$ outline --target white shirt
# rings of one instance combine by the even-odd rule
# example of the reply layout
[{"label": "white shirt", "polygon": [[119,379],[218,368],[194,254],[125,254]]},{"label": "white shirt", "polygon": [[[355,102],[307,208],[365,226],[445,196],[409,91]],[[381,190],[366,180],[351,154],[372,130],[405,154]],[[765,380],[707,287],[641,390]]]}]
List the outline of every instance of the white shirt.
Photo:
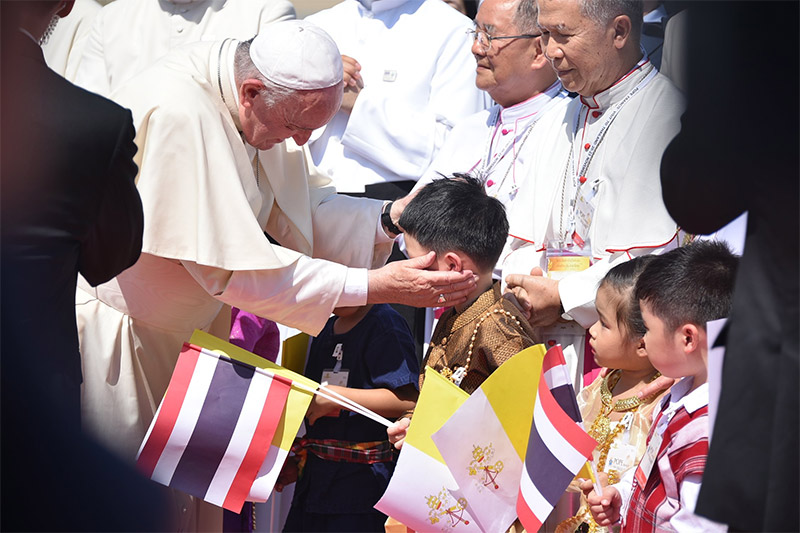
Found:
[{"label": "white shirt", "polygon": [[191,2],[182,2],[166,0],[116,0],[101,9],[94,22],[75,79],[77,85],[107,97],[116,89],[177,46],[198,41],[214,41],[230,38],[245,40],[251,38],[271,22],[296,18],[294,8],[288,0],[199,0]]},{"label": "white shirt", "polygon": [[471,39],[465,32],[472,27],[470,20],[439,0],[375,0],[367,7],[355,0],[344,0],[340,4],[307,17],[309,21],[319,25],[333,37],[343,55],[351,56],[361,64],[364,85],[350,114],[340,110],[330,123],[312,136],[310,148],[314,163],[332,178],[338,191],[363,192],[365,185],[387,181],[416,180],[424,173],[455,123],[487,106],[486,95],[474,85],[475,61],[470,51]]}]

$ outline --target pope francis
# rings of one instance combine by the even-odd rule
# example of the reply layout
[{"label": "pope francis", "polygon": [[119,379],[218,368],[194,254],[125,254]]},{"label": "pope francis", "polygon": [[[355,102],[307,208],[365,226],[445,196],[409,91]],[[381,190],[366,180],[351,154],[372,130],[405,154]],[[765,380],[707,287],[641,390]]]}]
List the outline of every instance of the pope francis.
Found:
[{"label": "pope francis", "polygon": [[226,303],[316,335],[335,307],[387,302],[433,307],[440,299],[459,304],[475,282],[472,274],[424,271],[434,258],[393,263],[379,268],[388,256],[405,200],[389,203],[341,196],[308,163],[302,147],[313,130],[327,123],[339,108],[343,92],[341,53],[327,34],[309,22],[292,21],[274,23],[248,43],[231,40],[198,43],[176,50],[117,90],[112,98],[132,111],[137,132],[137,184],[144,208],[145,225],[141,260],[109,282],[95,287],[80,279],[76,304],[81,344],[83,377],[82,408],[83,424],[121,455],[133,459],[166,388],[181,347],[195,328],[213,331],[212,322]]}]

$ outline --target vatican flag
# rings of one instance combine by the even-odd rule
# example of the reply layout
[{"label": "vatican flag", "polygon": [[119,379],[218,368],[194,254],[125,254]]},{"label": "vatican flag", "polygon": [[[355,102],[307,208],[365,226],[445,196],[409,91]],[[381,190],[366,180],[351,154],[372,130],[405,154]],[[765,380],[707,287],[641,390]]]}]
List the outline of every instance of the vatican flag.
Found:
[{"label": "vatican flag", "polygon": [[468,503],[467,509],[483,531],[506,531],[516,518],[516,503],[533,413],[537,387],[546,350],[543,345],[536,345],[523,350],[504,363],[476,390],[432,437]]},{"label": "vatican flag", "polygon": [[431,435],[441,427],[468,397],[467,393],[429,367],[425,367],[425,380],[396,468],[386,491],[375,508],[416,531],[468,532],[481,530],[467,510],[468,504],[439,452],[431,439]]}]

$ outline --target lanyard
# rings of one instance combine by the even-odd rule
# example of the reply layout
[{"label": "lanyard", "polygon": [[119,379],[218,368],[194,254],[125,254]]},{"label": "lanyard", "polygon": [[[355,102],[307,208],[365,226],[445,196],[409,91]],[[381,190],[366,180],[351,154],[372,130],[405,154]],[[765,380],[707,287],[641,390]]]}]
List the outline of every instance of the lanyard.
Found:
[{"label": "lanyard", "polygon": [[[488,136],[481,167],[479,171],[480,178],[484,183],[494,170],[497,165],[508,153],[514,145],[520,134],[516,129],[513,136],[509,139],[505,145],[492,156],[492,146],[500,126],[499,121],[501,109],[497,108],[493,113],[491,120],[492,125]],[[522,139],[520,146],[527,140],[527,137],[540,118],[567,96],[563,91],[559,91],[556,95],[552,97],[548,103],[535,113],[536,119],[532,121],[522,133]],[[513,167],[515,161],[520,151],[516,151],[512,160],[509,168]]]},{"label": "lanyard", "polygon": [[[639,92],[646,87],[659,72],[655,68],[618,102],[607,115],[603,124],[594,139],[588,146],[586,156],[578,171],[575,166],[580,157],[581,146],[576,146],[580,121],[580,117],[585,106],[578,106],[573,123],[572,138],[568,159],[564,171],[562,190],[561,215],[559,221],[559,237],[566,241],[569,233],[574,230],[577,205],[576,200],[582,186],[586,181],[586,172],[598,147],[603,140],[610,127],[625,105]],[[572,184],[575,194],[570,202],[569,225],[566,234],[563,229],[563,213],[568,174],[572,179]],[[597,185],[593,182],[592,187]],[[587,107],[587,117],[589,111]]]},{"label": "lanyard", "polygon": [[573,154],[577,151],[577,158],[573,155],[570,159],[572,166],[573,181],[585,176],[589,165],[598,147],[604,138],[609,128],[624,106],[627,103],[640,91],[646,87],[659,72],[654,68],[645,78],[630,91],[625,96],[621,101],[617,103],[608,115],[600,130],[590,144],[585,159],[581,165],[579,171],[575,171],[575,165],[580,158],[581,145],[576,147],[575,139],[576,141],[579,128],[580,118],[584,106],[579,106],[576,110],[573,127],[573,137],[571,149]]}]

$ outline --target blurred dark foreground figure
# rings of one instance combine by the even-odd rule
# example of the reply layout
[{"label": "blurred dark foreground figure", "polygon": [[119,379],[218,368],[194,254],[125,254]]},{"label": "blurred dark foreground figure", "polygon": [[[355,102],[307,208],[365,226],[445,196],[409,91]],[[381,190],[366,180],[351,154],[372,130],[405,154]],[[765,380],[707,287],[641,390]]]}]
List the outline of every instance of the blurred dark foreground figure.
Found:
[{"label": "blurred dark foreground figure", "polygon": [[[689,232],[707,235],[748,211],[747,233],[728,326],[720,401],[696,513],[729,524],[731,531],[800,531],[800,513],[798,488],[800,448],[798,422],[800,415],[798,336],[799,325],[798,300],[800,223],[798,155],[799,77],[798,3],[781,1],[743,2],[692,2],[689,7],[688,108],[682,120],[682,129],[665,153],[662,162],[663,199],[672,217]],[[768,53],[747,34],[763,22],[769,24],[770,43]],[[778,100],[771,106],[764,101],[749,108],[742,105],[756,95],[772,95]],[[756,73],[745,66],[758,66]]]},{"label": "blurred dark foreground figure", "polygon": [[130,112],[103,98],[73,86],[47,67],[38,41],[51,32],[57,18],[68,15],[74,1],[2,1],[0,7],[2,24],[0,134],[0,367],[1,378],[0,529],[61,531],[164,530],[164,509],[156,487],[82,434],[80,426],[80,397],[81,371],[74,303],[78,272],[93,284],[103,283],[135,262],[140,253],[143,222],[141,203],[135,187],[134,132]]}]

